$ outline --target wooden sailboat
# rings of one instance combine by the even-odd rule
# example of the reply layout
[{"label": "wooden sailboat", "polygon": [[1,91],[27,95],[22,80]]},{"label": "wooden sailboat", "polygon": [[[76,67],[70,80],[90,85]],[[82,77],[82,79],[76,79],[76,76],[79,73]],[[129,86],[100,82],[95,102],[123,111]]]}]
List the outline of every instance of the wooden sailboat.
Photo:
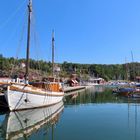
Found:
[{"label": "wooden sailboat", "polygon": [[36,108],[45,106],[49,106],[57,103],[61,101],[62,101],[64,94],[62,87],[59,81],[55,82],[57,81],[49,82],[51,81],[45,82],[35,83],[31,85],[29,83],[28,85],[29,67],[29,59],[30,41],[30,26],[32,10],[32,0],[29,0],[28,11],[28,28],[27,45],[26,64],[25,82],[23,83],[18,83],[18,81],[13,83],[10,83],[7,87],[7,92],[5,92],[5,96],[10,110],[12,111],[16,110],[20,110],[32,108]]}]

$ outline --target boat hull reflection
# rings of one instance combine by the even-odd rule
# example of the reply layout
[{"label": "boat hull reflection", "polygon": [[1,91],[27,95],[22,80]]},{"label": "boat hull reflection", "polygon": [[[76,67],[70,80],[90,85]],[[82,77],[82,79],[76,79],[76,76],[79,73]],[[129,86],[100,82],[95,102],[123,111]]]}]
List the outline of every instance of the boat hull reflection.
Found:
[{"label": "boat hull reflection", "polygon": [[59,102],[59,103],[49,107],[37,109],[30,110],[26,110],[14,112],[9,112],[11,113],[7,114],[3,123],[3,127],[6,134],[6,139],[17,139],[22,137],[29,136],[34,132],[35,132],[40,128],[46,124],[48,124],[50,121],[52,125],[56,123],[58,120],[61,112],[63,111],[64,107],[63,102]]}]

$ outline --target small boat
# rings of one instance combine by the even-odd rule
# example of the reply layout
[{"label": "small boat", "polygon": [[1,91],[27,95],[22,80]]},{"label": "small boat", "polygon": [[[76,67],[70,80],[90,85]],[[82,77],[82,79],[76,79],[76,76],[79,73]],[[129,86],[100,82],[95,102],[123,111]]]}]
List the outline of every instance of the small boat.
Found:
[{"label": "small boat", "polygon": [[133,96],[131,95],[136,92],[136,89],[134,88],[129,88],[131,87],[123,88],[125,87],[121,88],[118,88],[113,90],[113,94],[114,93],[121,96],[129,97]]},{"label": "small boat", "polygon": [[63,102],[61,102],[59,103],[49,107],[35,109],[29,110],[17,111],[13,112],[9,112],[9,114],[6,114],[5,117],[1,123],[0,130],[1,133],[3,138],[8,140],[12,140],[25,138],[25,139],[29,138],[29,136],[36,132],[41,128],[44,126],[48,126],[48,128],[57,123],[61,113],[63,111],[64,107]]},{"label": "small boat", "polygon": [[118,95],[121,96],[132,98],[140,98],[140,92],[139,94],[140,90],[137,88],[117,88],[119,89],[115,89],[114,88],[113,93]]},{"label": "small boat", "polygon": [[136,83],[135,85],[136,87],[140,87],[140,83]]},{"label": "small boat", "polygon": [[[51,82],[49,81],[45,82],[41,82],[29,84],[29,59],[30,41],[30,28],[31,24],[32,6],[32,0],[29,0],[28,11],[28,27],[27,44],[27,48],[26,53],[27,51],[26,58],[26,68],[25,77],[24,75],[25,80],[21,82],[20,81],[18,78],[13,82],[8,83],[6,91],[4,92],[6,100],[8,104],[10,111],[21,110],[35,108],[53,105],[62,101],[64,94],[64,92],[61,84],[58,80],[57,82],[55,81]],[[52,37],[52,45],[54,41],[54,37]]]},{"label": "small boat", "polygon": [[136,98],[140,98],[140,93],[133,93],[131,97]]},{"label": "small boat", "polygon": [[0,77],[0,85],[6,84],[11,82],[12,79],[7,77]]}]

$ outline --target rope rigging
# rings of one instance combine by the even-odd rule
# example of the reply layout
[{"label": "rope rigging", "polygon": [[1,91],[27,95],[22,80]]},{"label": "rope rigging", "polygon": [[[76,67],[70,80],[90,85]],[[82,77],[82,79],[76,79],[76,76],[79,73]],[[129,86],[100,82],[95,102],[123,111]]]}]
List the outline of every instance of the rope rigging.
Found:
[{"label": "rope rigging", "polygon": [[24,5],[26,1],[27,0],[25,0],[18,6],[17,7],[17,8],[11,15],[7,17],[8,18],[4,20],[6,21],[0,22],[3,24],[0,25],[0,29],[4,28],[6,25],[10,23],[10,22],[21,9]]},{"label": "rope rigging", "polygon": [[[20,29],[21,25],[21,21],[23,24],[23,18],[26,12],[26,9],[24,9],[20,15],[20,17],[18,17],[18,19],[14,24],[12,23],[8,26],[4,28],[4,32],[0,32],[1,41],[3,42],[0,42],[2,47],[3,47],[6,53],[10,51],[11,52],[13,51],[12,46],[13,45],[16,45],[15,44],[15,42],[14,41],[16,41],[15,38],[19,36],[18,33],[19,35],[19,30],[17,29]],[[2,40],[6,40],[7,41],[2,41]]]},{"label": "rope rigging", "polygon": [[21,32],[20,35],[19,43],[17,49],[14,61],[11,71],[10,75],[8,76],[12,76],[13,72],[14,72],[15,64],[18,59],[18,55],[20,52],[22,47],[22,43],[24,36],[24,32],[26,28],[27,22],[26,24],[27,13],[27,11],[24,18],[24,24]]},{"label": "rope rigging", "polygon": [[[19,23],[22,17],[22,24],[23,22],[24,21],[24,23],[19,36],[19,40],[16,51],[15,56],[10,69],[11,69],[8,74],[9,75],[9,79],[14,73],[14,72],[16,73],[15,69],[16,67],[14,66],[18,65],[18,66],[20,65],[15,63],[19,61],[17,61],[19,57],[20,52],[21,54],[21,49],[23,46],[23,41],[25,40],[24,36],[26,31],[27,21],[27,9],[25,9],[25,12],[22,8],[25,4],[27,0],[23,0],[21,4],[18,7],[11,15],[11,16],[8,17],[5,22],[4,22],[0,25],[0,29],[1,29],[7,25],[11,20],[17,16],[19,11],[22,9],[23,10],[22,11],[20,15],[20,16],[17,21],[19,21],[17,22],[16,21],[14,25],[15,27],[18,22]],[[40,48],[40,43],[38,38],[38,34],[35,27],[35,17],[33,12],[32,14],[31,29],[32,39],[31,37],[32,41],[32,46],[34,46],[35,50],[36,51],[31,51],[35,54],[33,55],[36,56],[37,60],[39,60],[39,57],[40,49],[37,48]],[[17,36],[18,31],[19,27],[10,28],[11,32],[11,34],[5,35],[8,36],[7,41],[1,44],[3,45],[0,46],[8,46],[8,47],[5,47],[5,50],[8,52],[9,51],[9,42],[13,41],[14,39],[15,41],[15,36]],[[41,70],[41,65],[39,61],[37,61],[35,68],[36,68],[36,74],[39,76],[37,77],[41,76],[38,74],[42,72],[38,70]],[[24,14],[24,20],[23,19],[22,15]],[[8,30],[8,28],[7,28],[4,30]],[[12,33],[12,37],[11,36]],[[25,43],[24,44],[25,46]]]},{"label": "rope rigging", "polygon": [[[33,43],[35,49],[34,54],[37,59],[37,60],[39,60],[40,49],[38,48],[40,48],[40,44],[38,34],[36,29],[35,26],[35,22],[36,24],[35,19],[34,12],[32,15],[32,31],[33,37],[33,41],[34,45]],[[35,69],[37,70],[41,70],[41,67],[39,61],[38,61],[37,62],[38,67]],[[37,71],[38,75],[39,77],[39,75],[38,71]]]},{"label": "rope rigging", "polygon": [[[21,50],[23,43],[24,38],[24,34],[26,30],[27,23],[26,23],[28,15],[27,10],[26,11],[24,18],[24,24],[21,32],[20,35],[19,43],[17,49],[16,54],[13,65],[11,71],[10,75],[9,76],[9,77],[12,76],[13,73],[15,68],[16,62],[18,59],[19,54],[21,51]],[[38,59],[39,57],[39,51],[38,47],[39,48],[38,46],[40,46],[39,43],[38,39],[37,32],[35,29],[35,20],[34,15],[32,12],[32,16],[31,25],[32,25],[31,28],[31,34],[34,36],[30,39],[32,39],[32,46],[35,46],[35,51],[32,51],[36,54],[34,55],[37,56],[37,60],[40,60]],[[36,67],[36,72],[38,75],[39,77],[38,70],[42,70],[41,69],[39,62],[40,61],[36,61],[38,62],[38,65]]]}]

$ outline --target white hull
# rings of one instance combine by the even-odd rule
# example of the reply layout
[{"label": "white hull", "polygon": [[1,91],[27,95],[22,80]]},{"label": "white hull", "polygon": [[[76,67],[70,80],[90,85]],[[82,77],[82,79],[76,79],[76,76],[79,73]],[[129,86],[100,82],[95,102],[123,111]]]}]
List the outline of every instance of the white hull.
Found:
[{"label": "white hull", "polygon": [[21,90],[12,90],[11,91],[10,86],[9,86],[6,94],[5,94],[8,105],[10,110],[12,111],[16,110],[20,110],[27,109],[36,108],[40,107],[53,105],[61,101],[62,101],[64,94],[63,92],[57,92],[45,91],[38,89],[34,89],[34,90],[30,87],[27,86],[27,87],[19,85],[17,86],[14,85],[14,87],[18,88],[19,89]]},{"label": "white hull", "polygon": [[56,123],[56,121],[58,121],[60,113],[61,113],[64,108],[63,102],[59,102],[59,103],[49,107],[46,107],[37,109],[27,110],[11,112],[6,117],[3,125],[2,126],[2,127],[6,133],[6,139],[16,139],[23,138],[25,136],[29,136],[36,131],[37,131],[44,125],[51,121],[51,125]]}]

